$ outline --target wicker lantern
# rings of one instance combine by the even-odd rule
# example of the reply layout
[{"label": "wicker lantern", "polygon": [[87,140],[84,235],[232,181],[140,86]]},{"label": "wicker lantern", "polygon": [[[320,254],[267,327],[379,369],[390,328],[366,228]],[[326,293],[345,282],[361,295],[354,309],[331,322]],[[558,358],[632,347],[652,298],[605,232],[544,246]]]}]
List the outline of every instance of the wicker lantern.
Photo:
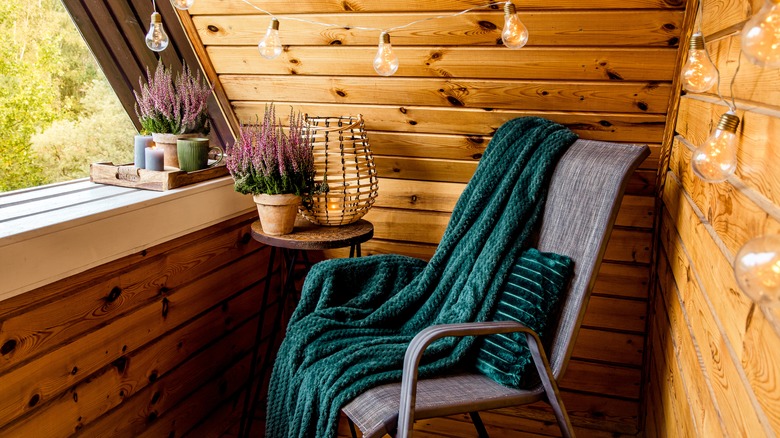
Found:
[{"label": "wicker lantern", "polygon": [[378,191],[378,184],[373,156],[368,145],[362,115],[335,117],[310,117],[306,115],[306,128],[311,135],[315,171],[314,184],[315,190],[304,200],[303,216],[313,223],[329,226],[345,225],[356,221],[366,214],[374,202]]}]

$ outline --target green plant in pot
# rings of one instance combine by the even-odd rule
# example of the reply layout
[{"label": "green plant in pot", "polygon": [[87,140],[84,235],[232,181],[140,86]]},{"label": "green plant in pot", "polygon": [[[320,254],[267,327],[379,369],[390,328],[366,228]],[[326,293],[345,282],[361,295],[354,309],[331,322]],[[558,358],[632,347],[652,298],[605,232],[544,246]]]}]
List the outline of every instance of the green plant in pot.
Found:
[{"label": "green plant in pot", "polygon": [[303,194],[307,193],[313,184],[314,166],[310,134],[304,128],[304,117],[299,113],[291,112],[288,132],[285,131],[280,121],[276,119],[274,105],[266,106],[262,122],[258,121],[254,124],[241,124],[239,139],[227,151],[226,165],[234,179],[236,191],[245,194],[252,194],[257,205],[263,232],[272,235],[288,234],[293,230],[295,219]]},{"label": "green plant in pot", "polygon": [[199,71],[193,72],[185,62],[182,71],[174,77],[173,71],[159,62],[153,75],[147,70],[148,81],[144,83],[144,77],[139,78],[140,94],[134,91],[136,102],[135,110],[144,132],[151,134],[156,145],[164,148],[164,165],[179,168],[176,147],[176,141],[181,138],[204,137],[209,131],[208,101],[213,89],[201,75]]}]

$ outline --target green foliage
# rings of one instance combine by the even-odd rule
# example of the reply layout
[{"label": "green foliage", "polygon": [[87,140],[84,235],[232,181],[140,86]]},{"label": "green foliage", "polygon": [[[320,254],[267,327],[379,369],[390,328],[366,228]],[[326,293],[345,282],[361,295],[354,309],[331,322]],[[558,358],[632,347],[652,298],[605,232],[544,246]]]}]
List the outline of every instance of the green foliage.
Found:
[{"label": "green foliage", "polygon": [[52,182],[70,180],[88,175],[90,162],[112,161],[116,164],[133,163],[133,126],[126,112],[118,105],[109,84],[104,80],[96,80],[91,83],[79,104],[83,111],[76,120],[56,120],[44,132],[32,136],[32,150],[36,153],[43,168],[42,172],[47,181]]},{"label": "green foliage", "polygon": [[[102,117],[98,111],[84,106],[95,100],[94,94],[98,89],[114,99],[114,108],[103,117],[113,121],[117,109],[121,109],[112,91],[106,87],[95,87],[92,82],[101,75],[85,44],[59,0],[40,0],[36,2],[21,2],[14,0],[0,0],[0,140],[0,192],[39,185],[63,179],[52,175],[63,173],[49,168],[53,159],[71,163],[76,158],[65,155],[56,156],[41,156],[32,149],[31,138],[49,129],[57,119],[60,125],[68,121],[77,124],[82,117],[94,119]],[[110,136],[119,129],[124,129],[130,139],[134,132],[126,115],[123,123],[105,121],[104,126],[117,125],[105,130]],[[85,145],[82,149],[62,148],[62,153],[88,156],[101,154],[89,151],[104,140],[96,139],[93,145]],[[87,173],[65,172],[73,177],[84,177]],[[84,97],[89,93],[93,93],[91,100]]]}]

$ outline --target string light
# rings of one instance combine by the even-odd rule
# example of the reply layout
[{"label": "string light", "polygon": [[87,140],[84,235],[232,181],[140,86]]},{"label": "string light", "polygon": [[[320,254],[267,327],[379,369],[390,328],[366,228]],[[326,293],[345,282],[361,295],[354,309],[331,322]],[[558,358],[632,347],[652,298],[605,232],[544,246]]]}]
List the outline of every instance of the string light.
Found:
[{"label": "string light", "polygon": [[735,259],[734,272],[738,285],[753,301],[759,304],[780,304],[780,234],[760,236],[750,240],[740,249]]},{"label": "string light", "polygon": [[737,138],[736,131],[740,121],[732,110],[722,115],[715,130],[700,147],[694,151],[691,162],[693,170],[698,177],[709,183],[715,183],[724,181],[735,172],[737,164]]},{"label": "string light", "polygon": [[391,76],[399,69],[399,60],[392,48],[390,41],[390,35],[384,31],[380,36],[380,38],[377,53],[374,59],[373,64],[374,69],[380,76]]},{"label": "string light", "polygon": [[282,53],[282,47],[279,35],[279,21],[275,18],[273,18],[270,23],[265,35],[262,40],[258,44],[258,48],[261,56],[269,60],[277,58]]},{"label": "string light", "polygon": [[511,49],[520,49],[527,43],[529,35],[526,27],[518,18],[515,5],[511,2],[506,2],[504,6],[505,16],[504,27],[502,33],[502,40],[504,45]]},{"label": "string light", "polygon": [[751,18],[745,25],[742,30],[741,44],[742,50],[746,57],[753,63],[763,67],[777,68],[780,67],[780,0],[765,0],[765,4],[758,13]]},{"label": "string light", "polygon": [[193,5],[195,0],[170,0],[173,5],[173,6],[180,10],[189,10]]},{"label": "string light", "polygon": [[152,13],[151,17],[149,30],[145,38],[145,43],[149,49],[156,52],[160,52],[166,49],[169,43],[169,38],[163,28],[161,15],[156,10],[156,2],[153,1],[154,12]]},{"label": "string light", "polygon": [[[276,24],[274,29],[269,28],[265,36],[258,45],[262,56],[268,59],[275,59],[281,52],[281,44],[278,40],[278,19],[294,21],[331,28],[347,28],[352,30],[369,31],[380,31],[380,36],[377,54],[374,60],[374,68],[377,73],[383,76],[391,76],[397,71],[399,63],[397,56],[393,51],[390,42],[390,33],[427,21],[456,17],[478,9],[494,8],[503,3],[505,12],[505,22],[502,34],[502,42],[508,47],[514,49],[522,48],[528,41],[528,31],[517,16],[515,5],[510,1],[484,4],[455,13],[446,15],[439,15],[418,20],[390,28],[381,28],[357,26],[346,26],[338,24],[309,20],[293,16],[277,17],[270,12],[257,6],[248,0],[240,0],[244,3],[256,10],[273,18],[272,25]],[[270,44],[266,41],[275,38],[274,43]],[[268,48],[274,46],[274,51]],[[270,34],[275,32],[275,37]]]},{"label": "string light", "polygon": [[683,67],[681,76],[683,83],[683,88],[687,91],[697,93],[705,92],[718,82],[719,76],[719,72],[709,58],[704,42],[702,34],[698,32],[691,37],[689,44],[689,56],[687,62]]}]

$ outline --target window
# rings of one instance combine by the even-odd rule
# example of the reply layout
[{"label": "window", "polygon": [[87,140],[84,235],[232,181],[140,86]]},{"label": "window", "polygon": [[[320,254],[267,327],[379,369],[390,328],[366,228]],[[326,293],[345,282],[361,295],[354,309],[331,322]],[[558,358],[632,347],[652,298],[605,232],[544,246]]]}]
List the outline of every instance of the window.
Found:
[{"label": "window", "polygon": [[20,2],[16,0],[0,0],[0,140],[0,192],[89,176],[89,163],[97,161],[132,162],[132,138],[136,131],[131,120],[97,64],[60,0],[41,0],[33,2]]}]

